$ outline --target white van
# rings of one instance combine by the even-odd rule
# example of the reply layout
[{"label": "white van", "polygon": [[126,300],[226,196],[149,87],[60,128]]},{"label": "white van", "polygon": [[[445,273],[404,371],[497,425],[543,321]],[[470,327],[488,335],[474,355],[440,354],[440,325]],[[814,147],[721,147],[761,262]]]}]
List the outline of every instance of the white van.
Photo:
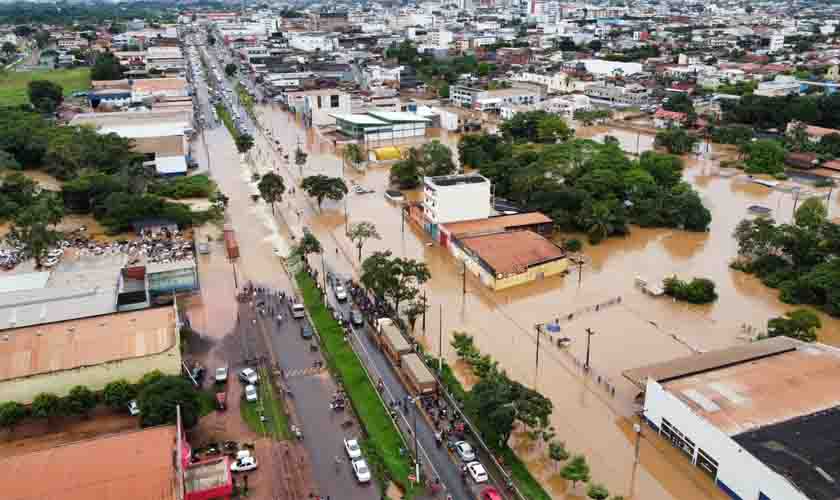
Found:
[{"label": "white van", "polygon": [[298,303],[294,303],[292,306],[292,314],[293,318],[300,319],[305,317],[305,308],[303,304]]}]

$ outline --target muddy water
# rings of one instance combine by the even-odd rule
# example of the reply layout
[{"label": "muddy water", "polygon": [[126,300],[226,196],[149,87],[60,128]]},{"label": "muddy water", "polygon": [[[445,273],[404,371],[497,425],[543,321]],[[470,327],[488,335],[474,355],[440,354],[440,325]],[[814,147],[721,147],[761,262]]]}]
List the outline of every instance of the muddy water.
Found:
[{"label": "muddy water", "polygon": [[[344,171],[331,143],[319,141],[312,131],[303,132],[298,121],[281,111],[262,108],[263,118],[287,151],[292,151],[299,139],[311,153],[303,174],[319,173],[338,176],[376,190],[375,194],[349,195],[346,208],[350,221],[373,221],[384,239],[365,243],[364,255],[379,249],[427,262],[433,278],[425,287],[431,306],[424,331],[422,319],[417,322],[416,334],[432,352],[438,352],[439,323],[443,332],[442,353],[452,362],[455,356],[449,345],[452,331],[465,331],[475,336],[481,350],[494,356],[511,375],[525,384],[535,385],[555,403],[553,424],[571,452],[585,454],[592,466],[594,480],[605,483],[613,493],[644,500],[725,498],[712,483],[653,435],[642,439],[640,464],[635,464],[631,415],[637,390],[621,377],[622,370],[687,354],[746,342],[743,324],[762,330],[767,320],[789,309],[755,279],[727,268],[737,249],[731,232],[751,204],[770,206],[782,221],[790,217],[793,206],[792,196],[740,180],[716,176],[716,164],[705,161],[688,163],[684,177],[696,187],[714,216],[709,233],[687,233],[671,230],[634,228],[631,236],[584,249],[588,259],[578,283],[577,272],[499,293],[491,293],[469,276],[464,290],[459,267],[443,249],[430,244],[423,233],[401,220],[399,210],[382,196],[387,184],[388,168],[370,167],[366,173]],[[298,192],[280,211],[290,225],[308,224],[322,242],[329,266],[349,275],[358,267],[355,250],[344,235],[345,204],[326,201],[320,213]],[[270,231],[250,203],[231,202],[231,216],[244,240],[242,265],[250,275],[278,276],[280,266],[271,253]],[[721,298],[710,306],[691,306],[645,296],[634,285],[635,276],[657,281],[672,273],[687,279],[698,275],[715,280]],[[232,199],[249,196],[235,158],[224,157],[222,141],[215,136],[207,140],[213,147],[211,171]],[[521,451],[557,499],[583,496],[583,490],[570,491],[553,468],[544,464],[545,449],[523,445]],[[536,368],[536,338],[534,324],[559,318],[563,318],[560,335],[572,338],[571,346],[562,351],[542,335],[538,372]],[[273,157],[265,141],[259,138],[255,157],[267,168],[278,167],[291,184],[301,173]],[[840,345],[840,322],[824,318],[821,340]],[[596,332],[591,339],[591,376],[584,376],[580,367],[586,351],[586,327]],[[622,302],[594,310],[594,306],[619,297]],[[441,139],[453,148],[457,138],[443,133]],[[622,140],[621,130],[608,132]]]}]

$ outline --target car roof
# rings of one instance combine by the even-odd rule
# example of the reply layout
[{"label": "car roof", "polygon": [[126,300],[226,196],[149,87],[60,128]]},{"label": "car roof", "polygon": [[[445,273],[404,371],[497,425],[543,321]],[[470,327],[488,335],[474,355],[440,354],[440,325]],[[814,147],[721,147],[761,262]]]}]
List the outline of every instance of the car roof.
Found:
[{"label": "car roof", "polygon": [[497,489],[493,487],[488,487],[483,489],[481,493],[482,497],[485,497],[490,500],[501,500],[501,496]]}]

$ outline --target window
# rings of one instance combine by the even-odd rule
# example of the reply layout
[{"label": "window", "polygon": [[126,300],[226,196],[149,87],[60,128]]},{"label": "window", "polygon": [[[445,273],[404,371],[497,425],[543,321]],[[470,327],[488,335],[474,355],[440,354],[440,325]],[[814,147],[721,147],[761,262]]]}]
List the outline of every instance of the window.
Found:
[{"label": "window", "polygon": [[330,98],[330,107],[333,108],[338,108],[339,104],[340,96],[336,94],[337,95],[331,95]]},{"label": "window", "polygon": [[696,464],[699,468],[710,475],[713,479],[716,478],[718,469],[718,462],[702,449],[698,449],[698,454]]},{"label": "window", "polygon": [[687,437],[667,420],[667,419],[662,418],[661,434],[671,441],[673,445],[682,451],[693,460],[695,445],[692,440]]},{"label": "window", "polygon": [[319,94],[317,97],[317,108],[320,109],[322,108],[322,98]]}]

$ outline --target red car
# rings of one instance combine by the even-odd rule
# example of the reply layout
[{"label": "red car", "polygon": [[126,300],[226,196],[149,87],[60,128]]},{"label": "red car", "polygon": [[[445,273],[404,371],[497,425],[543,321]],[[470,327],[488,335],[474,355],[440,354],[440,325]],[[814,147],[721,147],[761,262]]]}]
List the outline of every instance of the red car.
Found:
[{"label": "red car", "polygon": [[503,500],[501,495],[496,488],[492,487],[487,487],[482,490],[479,496],[480,500]]}]

